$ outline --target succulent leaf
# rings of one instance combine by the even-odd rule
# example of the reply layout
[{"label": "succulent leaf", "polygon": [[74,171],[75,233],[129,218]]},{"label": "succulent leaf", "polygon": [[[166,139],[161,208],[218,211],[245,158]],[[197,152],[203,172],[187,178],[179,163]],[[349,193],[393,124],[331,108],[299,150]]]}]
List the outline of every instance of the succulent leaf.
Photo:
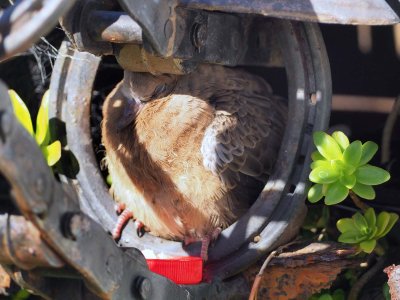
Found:
[{"label": "succulent leaf", "polygon": [[23,127],[32,135],[33,135],[33,127],[31,117],[28,109],[23,101],[19,96],[14,90],[9,90],[9,94],[13,107],[15,115],[18,120]]},{"label": "succulent leaf", "polygon": [[361,158],[359,164],[361,166],[367,164],[372,158],[376,153],[378,149],[378,145],[375,143],[371,141],[368,141],[362,145],[362,153]]},{"label": "succulent leaf", "polygon": [[365,185],[360,183],[356,183],[351,189],[354,193],[362,198],[369,200],[371,200],[375,199],[375,195],[376,197],[375,191],[373,187],[369,185]]},{"label": "succulent leaf", "polygon": [[362,145],[361,141],[357,141],[359,140],[352,142],[345,150],[343,154],[343,161],[347,164],[354,165],[358,165],[360,161],[362,153]]},{"label": "succulent leaf", "polygon": [[348,196],[349,190],[348,188],[347,188],[338,181],[336,182],[331,184],[329,187],[325,197],[325,204],[328,205],[333,205],[342,202]]},{"label": "succulent leaf", "polygon": [[377,185],[385,182],[389,180],[390,178],[390,174],[385,170],[381,168],[377,167],[368,164],[358,168],[356,172],[357,182],[367,185]]},{"label": "succulent leaf", "polygon": [[348,137],[342,132],[340,131],[335,131],[332,135],[332,136],[338,144],[340,147],[343,152],[349,145],[350,144],[349,141]]},{"label": "succulent leaf", "polygon": [[340,159],[342,158],[342,152],[339,145],[338,144],[331,136],[321,131],[316,131],[318,132],[314,132],[313,136],[314,142],[318,150],[325,158],[329,160]]},{"label": "succulent leaf", "polygon": [[308,195],[308,199],[311,203],[315,203],[322,199],[323,195],[322,191],[323,185],[319,184],[314,184],[309,190]]}]

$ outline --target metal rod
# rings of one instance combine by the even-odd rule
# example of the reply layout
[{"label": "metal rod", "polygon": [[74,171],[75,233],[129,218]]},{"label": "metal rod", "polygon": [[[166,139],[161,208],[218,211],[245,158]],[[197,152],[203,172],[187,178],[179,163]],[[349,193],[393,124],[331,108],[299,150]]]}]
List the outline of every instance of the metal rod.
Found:
[{"label": "metal rod", "polygon": [[114,11],[102,11],[97,11],[89,12],[87,24],[89,33],[92,38],[97,41],[105,41],[115,43],[142,44],[142,29],[127,13]]}]

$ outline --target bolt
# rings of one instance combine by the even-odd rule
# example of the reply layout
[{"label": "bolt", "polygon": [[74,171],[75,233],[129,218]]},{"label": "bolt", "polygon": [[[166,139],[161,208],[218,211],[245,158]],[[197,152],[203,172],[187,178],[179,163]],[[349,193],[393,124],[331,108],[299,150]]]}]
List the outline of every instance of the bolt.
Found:
[{"label": "bolt", "polygon": [[143,277],[139,277],[136,279],[136,283],[135,285],[138,293],[142,299],[149,299],[151,295],[152,290],[151,281],[147,278]]},{"label": "bolt", "polygon": [[90,230],[90,222],[83,213],[65,213],[62,219],[63,231],[64,236],[73,240],[75,240],[82,236]]},{"label": "bolt", "polygon": [[192,43],[196,48],[200,48],[205,45],[207,37],[207,26],[204,24],[198,23],[194,23],[192,27],[191,34],[191,39]]}]

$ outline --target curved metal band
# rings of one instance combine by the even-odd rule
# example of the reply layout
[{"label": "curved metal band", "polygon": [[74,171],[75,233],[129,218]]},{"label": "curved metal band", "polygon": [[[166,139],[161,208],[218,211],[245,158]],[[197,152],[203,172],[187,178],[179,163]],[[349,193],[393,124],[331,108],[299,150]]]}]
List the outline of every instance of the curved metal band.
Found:
[{"label": "curved metal band", "polygon": [[[331,85],[329,64],[320,32],[316,24],[306,24],[281,20],[273,20],[274,31],[280,38],[280,47],[283,52],[289,88],[289,123],[283,140],[279,157],[276,163],[275,170],[259,198],[245,215],[223,232],[214,247],[209,250],[209,263],[206,267],[206,274],[225,278],[235,274],[273,249],[294,236],[302,222],[305,210],[304,202],[306,187],[312,131],[326,128],[329,117],[331,93]],[[90,133],[90,103],[92,86],[82,86],[73,74],[94,79],[97,69],[97,63],[88,66],[85,61],[78,62],[79,53],[70,49],[64,44],[60,50],[60,54],[53,73],[50,97],[53,101],[50,114],[66,122],[68,145],[78,160],[80,165],[77,181],[73,181],[79,192],[82,210],[100,223],[106,231],[111,231],[116,221],[116,216],[113,209],[113,203],[102,178],[94,155]],[[180,256],[190,254],[197,254],[201,251],[199,244],[183,249],[181,243],[164,240],[147,234],[140,239],[136,235],[134,226],[131,221],[123,232],[120,245],[126,247],[134,247],[141,250],[152,249],[156,252]],[[311,102],[311,94],[318,96],[315,104]],[[256,235],[261,236],[257,243],[252,242]],[[76,95],[67,97],[64,95]]]},{"label": "curved metal band", "polygon": [[42,36],[48,33],[58,23],[58,18],[64,14],[74,4],[75,0],[27,0],[23,1],[16,1],[15,4],[0,12],[0,61],[4,60],[20,52],[24,51],[28,48]]}]

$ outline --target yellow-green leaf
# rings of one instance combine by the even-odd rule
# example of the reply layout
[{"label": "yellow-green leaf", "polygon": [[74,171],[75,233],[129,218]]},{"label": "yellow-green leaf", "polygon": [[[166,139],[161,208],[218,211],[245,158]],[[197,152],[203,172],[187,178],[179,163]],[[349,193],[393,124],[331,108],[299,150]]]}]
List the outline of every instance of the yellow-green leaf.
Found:
[{"label": "yellow-green leaf", "polygon": [[391,218],[389,213],[385,211],[382,211],[382,212],[378,214],[376,225],[378,229],[377,233],[376,234],[376,238],[378,238],[382,237],[385,230],[390,221],[390,217]]},{"label": "yellow-green leaf", "polygon": [[343,154],[343,159],[346,164],[354,165],[355,166],[359,164],[361,158],[362,152],[362,145],[361,141],[357,141],[359,140],[352,142],[346,149]]},{"label": "yellow-green leaf", "polygon": [[354,220],[350,218],[342,218],[337,221],[336,225],[339,231],[342,233],[349,231],[354,231],[355,229],[355,227]]},{"label": "yellow-green leaf", "polygon": [[50,145],[41,147],[42,152],[49,166],[53,166],[56,162],[57,163],[61,156],[61,145],[60,141],[56,141],[51,144]]},{"label": "yellow-green leaf", "polygon": [[360,247],[363,251],[367,253],[371,253],[374,249],[376,245],[376,240],[374,239],[370,240],[367,240],[360,243]]},{"label": "yellow-green leaf", "polygon": [[367,221],[368,225],[369,228],[373,229],[376,225],[376,216],[375,212],[373,208],[368,208],[364,214],[365,220]]},{"label": "yellow-green leaf", "polygon": [[356,177],[353,175],[344,175],[340,177],[340,182],[349,189],[352,189],[356,183]]},{"label": "yellow-green leaf", "polygon": [[33,135],[33,129],[31,117],[28,109],[23,101],[14,90],[9,90],[9,95],[13,106],[14,112],[18,120],[25,129],[32,135]]},{"label": "yellow-green leaf", "polygon": [[314,151],[311,155],[312,160],[315,161],[319,160],[323,160],[325,159],[318,151]]},{"label": "yellow-green leaf", "polygon": [[365,164],[369,162],[378,150],[378,145],[375,143],[371,141],[368,141],[362,145],[362,155],[359,164],[360,166]]},{"label": "yellow-green leaf", "polygon": [[323,197],[322,188],[323,186],[320,184],[315,184],[309,189],[308,196],[308,200],[312,203],[314,203],[318,201]]},{"label": "yellow-green leaf", "polygon": [[348,138],[343,132],[339,131],[335,131],[332,135],[332,136],[336,141],[340,147],[343,152],[349,145],[349,140]]},{"label": "yellow-green leaf", "polygon": [[321,131],[316,131],[318,132],[314,132],[313,137],[314,143],[316,146],[318,150],[325,158],[329,160],[340,159],[342,158],[342,152],[337,142],[329,135]]},{"label": "yellow-green leaf", "polygon": [[377,185],[385,182],[389,180],[390,178],[390,173],[385,170],[381,168],[377,167],[368,164],[363,166],[362,166],[357,169],[356,174],[357,182],[367,185]]},{"label": "yellow-green leaf", "polygon": [[333,205],[342,202],[348,196],[349,190],[348,188],[347,188],[338,181],[330,185],[326,194],[325,199],[324,201],[326,205]]},{"label": "yellow-green leaf", "polygon": [[41,104],[38,113],[36,121],[36,132],[35,136],[37,143],[41,146],[47,145],[50,139],[49,128],[48,108],[49,96],[49,91],[46,91],[44,95],[43,96]]},{"label": "yellow-green leaf", "polygon": [[398,220],[399,218],[399,216],[395,213],[389,213],[389,220],[386,225],[384,230],[379,233],[376,234],[376,238],[380,238],[385,236],[392,228]]},{"label": "yellow-green leaf", "polygon": [[355,230],[351,231],[347,231],[343,233],[339,236],[338,241],[343,243],[356,244],[366,239],[366,237],[362,235],[359,231]]},{"label": "yellow-green leaf", "polygon": [[333,168],[320,166],[316,168],[310,173],[309,177],[310,181],[314,182],[315,183],[320,183],[325,184],[334,182],[338,180],[339,176],[339,174],[337,170]]},{"label": "yellow-green leaf", "polygon": [[373,187],[369,185],[365,185],[357,182],[351,189],[353,192],[362,198],[369,200],[371,200],[375,199],[376,193],[375,195],[375,191]]}]

